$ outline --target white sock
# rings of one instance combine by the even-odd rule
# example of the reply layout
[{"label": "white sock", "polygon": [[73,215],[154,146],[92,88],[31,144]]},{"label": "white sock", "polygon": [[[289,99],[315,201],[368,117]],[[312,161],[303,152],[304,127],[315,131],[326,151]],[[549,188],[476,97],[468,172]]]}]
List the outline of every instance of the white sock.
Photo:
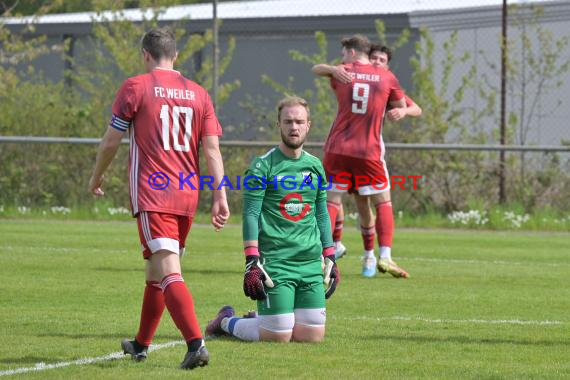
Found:
[{"label": "white sock", "polygon": [[380,258],[382,259],[386,259],[391,260],[391,247],[380,247]]},{"label": "white sock", "polygon": [[259,341],[259,318],[243,318],[233,317],[231,318],[224,318],[221,323],[221,328],[228,333],[233,336],[239,339],[246,341]]},{"label": "white sock", "polygon": [[221,322],[221,326],[222,330],[226,332],[226,333],[230,333],[228,327],[230,319],[231,318],[226,317],[224,318],[223,318]]},{"label": "white sock", "polygon": [[364,256],[367,257],[374,257],[374,251],[373,249],[371,250],[365,250],[364,252]]}]

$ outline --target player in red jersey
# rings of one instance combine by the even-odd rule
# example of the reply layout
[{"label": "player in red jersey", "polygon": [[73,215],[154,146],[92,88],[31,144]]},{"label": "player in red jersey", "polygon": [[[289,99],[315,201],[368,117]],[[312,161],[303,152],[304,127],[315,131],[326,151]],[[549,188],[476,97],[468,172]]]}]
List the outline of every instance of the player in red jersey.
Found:
[{"label": "player in red jersey", "polygon": [[[332,175],[336,186],[331,189],[329,197],[329,214],[331,218],[331,226],[335,225],[336,216],[340,207],[342,192],[348,190],[370,199],[376,208],[376,219],[374,228],[379,237],[380,251],[391,262],[391,249],[393,234],[393,214],[391,202],[389,178],[384,158],[384,146],[381,134],[384,116],[388,105],[394,108],[405,107],[404,95],[395,76],[385,68],[372,66],[368,57],[370,44],[367,38],[359,35],[342,40],[343,69],[350,75],[350,83],[338,79],[332,74],[329,65],[317,65],[313,67],[313,72],[318,75],[331,77],[331,85],[336,95],[338,103],[338,112],[325,145],[325,155],[323,163],[328,175]],[[376,274],[376,260],[373,250],[365,252],[363,259],[363,276],[372,277]],[[338,177],[343,173],[349,173],[349,189],[343,184],[338,184]]]},{"label": "player in red jersey", "polygon": [[[355,193],[354,195],[358,211],[365,254],[374,250],[375,231],[374,224],[374,214],[368,198],[359,195]],[[389,109],[386,115],[390,121],[399,121],[406,117],[418,117],[422,115],[422,110],[409,96],[405,95],[406,107]],[[392,52],[388,47],[377,44],[372,44],[369,54],[369,58],[372,65],[389,69],[389,63],[392,58]],[[387,272],[397,278],[404,277],[409,277],[408,273],[396,264],[391,258],[391,253],[384,251],[380,255],[381,268],[380,270],[385,273]],[[342,231],[344,219],[343,214],[343,208],[341,204],[337,217],[333,234],[333,238],[335,246],[335,255],[337,259],[346,253],[346,249],[341,241]],[[342,65],[337,66],[327,66],[330,74],[339,80],[348,83],[352,81],[351,75],[346,71]],[[385,257],[381,257],[383,253]]]},{"label": "player in red jersey", "polygon": [[[118,91],[112,109],[112,119],[100,145],[92,177],[89,182],[89,189],[95,196],[102,196],[103,174],[115,156],[124,133],[128,130],[130,135],[129,186],[132,214],[136,217],[146,265],[146,282],[139,330],[134,340],[121,342],[123,350],[138,361],[146,359],[147,351],[166,307],[187,343],[188,349],[180,368],[189,369],[208,364],[209,357],[195,312],[192,297],[182,278],[180,260],[198,201],[199,146],[202,142],[209,172],[214,178],[214,189],[221,182],[224,172],[218,139],[222,132],[209,95],[201,86],[187,79],[173,69],[177,54],[174,34],[166,28],[157,28],[146,33],[142,41],[142,53],[147,73],[127,79]],[[216,230],[222,229],[229,216],[226,194],[223,189],[213,191],[212,223]]]},{"label": "player in red jersey", "polygon": [[[392,108],[387,111],[387,116],[390,121],[398,121],[403,119],[408,116],[411,117],[418,117],[422,115],[422,110],[409,96],[405,95],[406,106],[401,108]],[[373,66],[389,69],[389,64],[392,58],[392,51],[386,46],[378,44],[372,44],[370,49],[369,56],[370,61]]]},{"label": "player in red jersey", "polygon": [[[374,252],[375,229],[374,228],[375,223],[374,216],[371,205],[368,198],[355,194],[355,199],[360,218],[361,229],[365,252]],[[405,95],[406,106],[401,108],[393,108],[389,109],[386,115],[389,120],[394,122],[399,121],[408,116],[413,117],[417,117],[421,116],[422,110],[409,96]],[[397,278],[408,278],[409,274],[396,263],[392,260],[390,250],[381,250],[377,268],[383,273],[388,273]],[[381,67],[389,69],[388,65],[392,57],[392,51],[387,47],[376,44],[372,44],[369,54],[369,58],[373,66]]]}]

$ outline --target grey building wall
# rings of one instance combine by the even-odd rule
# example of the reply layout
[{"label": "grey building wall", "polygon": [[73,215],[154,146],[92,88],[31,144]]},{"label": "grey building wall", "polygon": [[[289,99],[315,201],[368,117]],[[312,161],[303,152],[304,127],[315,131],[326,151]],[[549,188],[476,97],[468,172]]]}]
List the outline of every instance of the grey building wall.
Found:
[{"label": "grey building wall", "polygon": [[[465,64],[456,64],[451,77],[452,89],[456,88],[472,66],[476,66],[478,73],[476,79],[477,85],[486,81],[497,90],[500,88],[500,65],[501,7],[486,7],[478,9],[446,12],[436,14],[427,12],[410,18],[411,27],[423,26],[429,28],[435,43],[434,56],[444,60],[443,46],[454,30],[458,32],[457,57],[468,51],[471,57]],[[535,98],[536,104],[525,136],[521,136],[518,125],[513,131],[513,144],[550,145],[558,145],[565,141],[570,141],[570,76],[569,72],[549,83],[553,84],[559,80],[563,82],[559,88],[544,89],[541,97],[536,96],[541,78],[532,75],[527,71],[526,88],[525,117],[528,121]],[[462,120],[475,131],[484,131],[489,138],[489,142],[495,142],[499,125],[499,100],[498,96],[492,112],[474,120],[470,117],[469,110],[483,111],[486,106],[476,87],[467,91],[464,101],[454,106],[465,110]],[[570,2],[562,1],[543,4],[544,14],[540,19],[540,25],[551,32],[554,40],[570,35]],[[526,23],[528,31],[532,33],[529,17],[519,17],[523,13],[511,10],[508,22],[508,37],[514,44],[510,55],[512,59],[521,60],[521,27],[517,27],[517,23]],[[507,112],[515,112],[520,118],[522,106],[520,94],[521,88],[522,74],[518,74],[508,82],[507,103]],[[531,39],[534,52],[539,51],[539,40],[535,34]],[[561,62],[569,61],[570,57],[570,48],[566,46]],[[437,87],[441,82],[442,72],[438,70],[434,79]],[[529,7],[527,14],[532,11]],[[448,137],[453,138],[453,133]]]},{"label": "grey building wall", "polygon": [[[272,109],[280,95],[261,81],[261,75],[266,74],[278,82],[286,85],[290,76],[295,78],[294,87],[300,91],[312,86],[314,78],[310,71],[310,64],[292,61],[288,50],[295,49],[310,54],[318,51],[314,36],[315,31],[320,30],[327,33],[330,59],[338,57],[340,50],[339,39],[344,36],[361,33],[375,39],[374,19],[382,19],[386,24],[389,39],[397,36],[403,28],[411,28],[412,36],[411,42],[397,51],[392,67],[405,89],[412,90],[410,58],[415,52],[414,44],[418,39],[418,30],[422,27],[429,28],[435,43],[435,63],[444,60],[443,46],[454,29],[458,31],[457,56],[469,51],[471,57],[466,63],[454,66],[450,89],[454,89],[473,64],[478,68],[478,80],[482,81],[484,76],[498,88],[500,81],[497,70],[491,69],[486,61],[498,66],[500,62],[499,36],[500,30],[500,6],[433,12],[413,12],[408,14],[282,18],[268,19],[224,19],[220,31],[221,51],[224,52],[229,35],[236,37],[237,45],[232,62],[220,82],[240,80],[242,85],[220,109],[219,116],[225,128],[227,138],[256,138],[256,131],[247,127],[256,123],[256,113],[246,109],[242,104],[249,99],[258,102],[259,109]],[[563,139],[570,140],[570,129],[567,124],[570,119],[570,78],[565,77],[561,88],[550,91],[537,101],[537,117],[531,124],[526,143],[537,144],[559,144]],[[62,41],[64,35],[72,35],[77,39],[74,52],[79,65],[92,47],[90,40],[91,24],[50,24],[37,26],[37,34],[48,34],[50,42]],[[462,103],[453,105],[465,110],[462,120],[475,131],[481,130],[486,132],[491,143],[493,134],[498,128],[498,99],[493,112],[475,120],[471,118],[469,110],[481,111],[485,106],[477,89],[469,89]],[[562,1],[544,4],[545,14],[542,20],[543,25],[552,31],[556,38],[570,33],[570,2]],[[51,53],[37,60],[34,64],[55,80],[60,80],[65,64],[58,53]],[[189,32],[202,32],[211,26],[211,22],[199,20],[185,23]],[[435,69],[434,81],[438,87],[441,82],[441,65]],[[512,98],[508,104],[509,110],[520,110],[521,104]],[[551,112],[560,99],[563,105]],[[513,37],[515,32],[510,23],[510,36]],[[186,66],[186,72],[193,72],[194,68]],[[200,54],[212,54],[208,49]],[[429,105],[424,110],[429,113]],[[448,138],[453,139],[453,131]]]},{"label": "grey building wall", "polygon": [[[295,33],[272,32],[268,34],[233,34],[236,38],[236,50],[232,62],[221,81],[231,81],[238,78],[241,82],[241,87],[235,91],[229,101],[221,106],[220,117],[226,126],[235,126],[241,124],[255,123],[253,114],[240,105],[247,99],[252,99],[268,108],[273,109],[280,96],[267,84],[262,83],[261,77],[264,73],[283,85],[287,85],[290,77],[294,77],[293,88],[300,93],[308,88],[312,88],[315,77],[311,72],[311,65],[303,62],[294,61],[289,54],[289,50],[297,50],[305,54],[310,55],[317,53],[318,47],[314,37],[315,29],[311,29]],[[367,35],[372,39],[376,39],[373,19],[363,22],[361,28],[343,31],[332,30],[327,32],[329,59],[340,58],[340,38],[359,32]],[[404,88],[411,89],[411,68],[409,64],[409,58],[413,52],[412,43],[399,51],[394,61],[395,72],[400,79]],[[223,38],[230,35],[222,29]],[[254,137],[247,134],[239,138],[249,138]]]}]

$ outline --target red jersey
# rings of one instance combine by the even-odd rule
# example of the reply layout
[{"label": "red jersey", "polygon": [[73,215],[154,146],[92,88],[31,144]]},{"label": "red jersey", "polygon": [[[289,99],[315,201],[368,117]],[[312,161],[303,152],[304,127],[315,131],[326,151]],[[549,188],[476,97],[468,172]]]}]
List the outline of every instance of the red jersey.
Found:
[{"label": "red jersey", "polygon": [[[221,127],[216,117],[210,97],[204,88],[182,76],[178,71],[165,69],[155,69],[148,73],[127,79],[118,91],[112,108],[113,116],[111,126],[120,130],[130,129],[130,147],[129,170],[130,196],[132,212],[135,216],[141,211],[150,211],[189,216],[193,215],[198,204],[199,174],[199,147],[202,137],[210,135],[218,136],[222,134]],[[187,181],[180,181],[180,176]]]},{"label": "red jersey", "polygon": [[388,102],[402,99],[404,94],[396,77],[388,70],[368,64],[354,63],[344,65],[346,70],[352,75],[353,79],[352,83],[344,84],[331,77],[331,85],[337,98],[338,106],[337,114],[324,147],[325,152],[366,159],[376,159],[380,158],[384,150],[381,134],[384,116]]}]

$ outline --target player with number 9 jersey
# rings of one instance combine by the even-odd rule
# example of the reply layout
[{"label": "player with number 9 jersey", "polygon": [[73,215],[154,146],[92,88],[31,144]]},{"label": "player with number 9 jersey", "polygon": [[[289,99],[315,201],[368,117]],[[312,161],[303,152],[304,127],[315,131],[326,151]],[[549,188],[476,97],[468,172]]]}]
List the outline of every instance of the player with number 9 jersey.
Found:
[{"label": "player with number 9 jersey", "polygon": [[335,93],[338,105],[338,111],[325,144],[324,152],[370,160],[377,159],[383,155],[384,147],[381,134],[387,102],[401,100],[404,94],[396,77],[388,70],[356,61],[352,63],[343,65],[345,69],[354,78],[352,83],[343,83],[331,76],[331,86]]},{"label": "player with number 9 jersey", "polygon": [[222,132],[209,95],[201,86],[183,76],[176,70],[156,68],[150,72],[127,79],[120,88],[112,107],[113,119],[110,125],[120,130],[130,129],[129,188],[133,216],[142,211],[149,211],[188,216],[193,216],[198,202],[199,148],[202,136],[220,136]]}]

